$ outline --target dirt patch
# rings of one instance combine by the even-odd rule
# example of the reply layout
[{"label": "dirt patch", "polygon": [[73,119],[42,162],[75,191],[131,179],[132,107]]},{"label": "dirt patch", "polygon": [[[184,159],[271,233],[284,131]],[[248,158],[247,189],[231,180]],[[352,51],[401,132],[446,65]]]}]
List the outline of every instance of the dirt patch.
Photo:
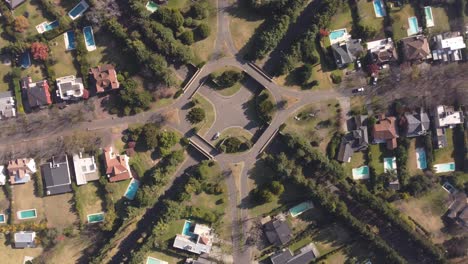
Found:
[{"label": "dirt patch", "polygon": [[178,109],[173,109],[164,113],[163,116],[164,120],[166,120],[166,122],[174,124],[180,124],[179,111]]},{"label": "dirt patch", "polygon": [[236,186],[236,188],[240,194],[240,182],[241,176],[244,166],[244,162],[239,162],[241,163],[233,163],[229,164],[229,167],[234,178]]},{"label": "dirt patch", "polygon": [[64,228],[72,225],[76,223],[78,219],[73,207],[73,194],[71,193],[64,194],[46,197],[43,198],[44,202],[44,208],[46,217],[48,222],[48,226],[56,228],[60,230]]}]

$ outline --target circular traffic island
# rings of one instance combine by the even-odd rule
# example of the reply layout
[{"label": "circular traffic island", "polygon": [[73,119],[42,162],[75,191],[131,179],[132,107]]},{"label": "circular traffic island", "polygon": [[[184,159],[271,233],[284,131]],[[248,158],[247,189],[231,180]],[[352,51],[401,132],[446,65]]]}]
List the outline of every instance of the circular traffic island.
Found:
[{"label": "circular traffic island", "polygon": [[219,150],[225,153],[235,153],[244,152],[250,149],[253,145],[252,141],[253,135],[246,130],[240,127],[233,127],[225,129],[216,140],[216,145]]}]

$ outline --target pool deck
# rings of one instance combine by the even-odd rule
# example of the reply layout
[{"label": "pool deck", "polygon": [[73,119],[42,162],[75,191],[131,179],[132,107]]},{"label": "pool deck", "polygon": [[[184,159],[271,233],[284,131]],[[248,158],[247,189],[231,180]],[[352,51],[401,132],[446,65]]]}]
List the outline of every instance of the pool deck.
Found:
[{"label": "pool deck", "polygon": [[419,160],[420,160],[420,153],[424,153],[425,158],[426,160],[426,154],[424,150],[425,149],[419,148],[417,148],[416,151],[416,161],[417,167],[418,169],[422,169],[423,170],[427,168],[427,160],[425,164],[421,164]]},{"label": "pool deck", "polygon": [[[25,209],[27,210],[23,210],[17,211],[17,218],[20,220],[34,219],[37,218],[37,210],[35,209]],[[26,217],[24,219],[21,215],[22,212],[26,212],[24,211],[34,211],[35,216],[30,217]]]},{"label": "pool deck", "polygon": [[[410,36],[418,34],[420,30],[419,25],[419,21],[418,23],[417,17],[413,16],[408,18],[408,24],[407,35]],[[416,20],[417,25],[416,32],[413,32],[411,29],[411,21],[414,17]]]},{"label": "pool deck", "polygon": [[104,217],[103,219],[99,221],[95,221],[91,222],[89,219],[90,216],[99,215],[104,215],[104,212],[99,212],[101,213],[88,214],[87,217],[88,223],[97,223],[102,222],[104,221]]},{"label": "pool deck", "polygon": [[[83,0],[81,1],[76,5],[75,6],[72,10],[69,11],[71,12],[68,12],[68,16],[73,20],[77,19],[78,18],[89,8],[89,4],[85,1]],[[72,16],[71,13],[75,8],[77,8],[78,5],[83,5],[84,7],[84,9],[79,13],[75,16]]]},{"label": "pool deck", "polygon": [[[136,193],[139,187],[140,183],[139,181],[133,178],[130,182],[124,194],[124,197],[130,200],[132,200],[136,197]],[[136,182],[138,185],[137,190],[135,192],[135,196],[132,198],[131,198],[127,196],[127,191],[128,193],[129,189],[133,182]]]},{"label": "pool deck", "polygon": [[[394,157],[387,157],[385,158],[384,159],[383,165],[384,167],[384,172],[388,172],[390,170],[395,170],[397,169],[396,158]],[[387,165],[387,160],[390,159],[392,160],[392,166],[389,168]]]},{"label": "pool deck", "polygon": [[[348,39],[352,37],[348,34],[348,33],[346,28],[341,28],[343,29],[339,29],[331,31],[329,35],[330,45],[348,40]],[[338,31],[343,31],[345,32],[342,37],[335,39],[332,40],[331,37],[330,37],[333,32],[337,32]]]},{"label": "pool deck", "polygon": [[[359,174],[355,171],[364,167],[369,167],[367,166],[360,166],[362,167],[354,168],[353,167],[352,171],[353,180],[362,180],[369,179],[370,176],[369,173],[365,174]],[[369,171],[369,168],[368,169]]]},{"label": "pool deck", "polygon": [[74,32],[72,31],[66,31],[64,34],[65,47],[67,51],[74,50],[75,48],[76,47],[70,48],[69,45],[68,32],[72,32],[74,35]]},{"label": "pool deck", "polygon": [[[426,27],[433,27],[435,26],[433,13],[432,12],[432,8],[430,6],[426,6],[425,8],[424,6],[425,11]],[[429,10],[430,14],[430,18],[428,18],[426,11],[427,10]]]},{"label": "pool deck", "polygon": [[[451,172],[455,171],[455,163],[453,162],[447,162],[449,163],[435,164],[434,167],[435,173],[442,173]],[[443,169],[439,167],[443,166],[451,166],[449,165],[453,164],[454,169]]]},{"label": "pool deck", "polygon": [[[291,216],[295,218],[296,217],[300,215],[308,210],[313,208],[314,206],[312,202],[310,201],[305,201],[307,202],[303,202],[293,207],[289,210],[289,212],[291,215]],[[301,211],[294,214],[293,212],[292,212],[294,208],[298,207],[301,206],[305,206],[305,209]]]},{"label": "pool deck", "polygon": [[90,46],[90,44],[89,46],[86,40],[86,35],[85,30],[86,28],[90,28],[91,29],[90,33],[91,31],[91,36],[93,40],[94,44],[95,42],[94,33],[92,27],[90,26],[88,26],[83,28],[83,36],[85,39],[85,44],[88,51],[92,51],[96,50],[96,46],[95,44]]},{"label": "pool deck", "polygon": [[146,264],[168,264],[168,262],[152,257],[147,257],[147,259]]}]

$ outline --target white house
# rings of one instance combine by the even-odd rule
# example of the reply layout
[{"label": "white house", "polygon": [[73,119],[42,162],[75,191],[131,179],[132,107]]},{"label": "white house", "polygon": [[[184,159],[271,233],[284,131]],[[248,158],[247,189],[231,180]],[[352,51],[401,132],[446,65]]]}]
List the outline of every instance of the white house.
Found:
[{"label": "white house", "polygon": [[16,117],[15,100],[14,101],[13,95],[11,91],[7,91],[5,92],[1,92],[0,95],[0,119],[4,119],[14,117]]},{"label": "white house", "polygon": [[57,79],[56,78],[57,88],[58,86],[57,92],[57,96],[63,100],[65,101],[72,100],[78,100],[84,97],[84,88],[82,78],[77,78],[73,75],[69,76],[61,77]]},{"label": "white house", "polygon": [[183,229],[181,234],[177,234],[173,244],[173,247],[191,252],[197,254],[207,253],[209,254],[211,250],[213,237],[211,233],[211,228],[205,225],[197,224],[192,225],[191,221],[185,221]]},{"label": "white house", "polygon": [[433,45],[432,54],[433,60],[437,61],[440,60],[446,62],[454,61],[458,61],[462,59],[462,55],[461,50],[467,47],[466,46],[463,36],[461,36],[460,32],[445,32],[447,33],[440,34],[433,37]]},{"label": "white house", "polygon": [[0,166],[0,185],[5,185],[6,181],[6,173],[5,166]]},{"label": "white house", "polygon": [[436,147],[441,148],[446,147],[447,145],[446,131],[445,131],[447,127],[452,127],[455,125],[463,123],[463,111],[455,111],[453,107],[449,106],[440,105],[436,107],[434,112],[435,120],[435,129],[434,140],[436,144]]},{"label": "white house", "polygon": [[86,157],[83,156],[81,152],[78,154],[74,154],[73,157],[73,161],[77,185],[83,185],[87,183],[89,181],[99,180],[99,176],[97,172],[97,167],[96,165],[94,156]]}]

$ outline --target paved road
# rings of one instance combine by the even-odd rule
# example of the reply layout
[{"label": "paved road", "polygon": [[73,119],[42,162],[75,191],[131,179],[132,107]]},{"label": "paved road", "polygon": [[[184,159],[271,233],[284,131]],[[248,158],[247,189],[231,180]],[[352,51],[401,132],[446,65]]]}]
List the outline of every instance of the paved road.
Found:
[{"label": "paved road", "polygon": [[[79,123],[56,132],[52,135],[48,134],[39,134],[31,135],[24,139],[22,144],[27,145],[31,142],[35,142],[47,138],[64,136],[78,130],[104,130],[121,125],[128,125],[138,123],[154,122],[162,119],[162,115],[170,109],[179,109],[182,114],[186,106],[190,102],[191,96],[210,73],[225,66],[234,66],[243,70],[263,87],[269,90],[276,102],[280,102],[286,97],[299,99],[298,101],[284,109],[278,109],[270,125],[258,139],[249,152],[236,155],[221,154],[209,149],[223,169],[228,169],[230,163],[244,162],[244,167],[241,176],[239,190],[236,186],[235,181],[232,175],[227,175],[227,181],[230,203],[229,207],[233,225],[232,232],[234,251],[234,263],[251,263],[251,248],[243,244],[241,239],[247,232],[250,225],[248,211],[245,206],[240,206],[239,202],[245,202],[249,192],[248,183],[248,172],[253,167],[258,155],[267,143],[275,134],[282,123],[297,110],[306,105],[334,98],[346,101],[349,94],[342,94],[332,90],[324,91],[298,91],[282,88],[239,57],[233,56],[213,59],[206,63],[185,93],[171,105],[163,108],[126,117],[116,117]],[[222,98],[202,85],[199,92],[212,101],[216,108],[217,119],[209,133],[220,130],[225,126],[237,125],[242,126],[247,122],[251,122],[244,115],[241,103],[251,96],[251,91],[243,90],[229,99]],[[222,54],[226,47],[229,54],[234,55],[238,52],[234,46],[229,29],[229,18],[226,10],[230,5],[228,0],[218,0],[218,28],[214,54]],[[151,224],[146,216],[139,225],[143,228],[136,229],[121,248],[125,252],[134,248],[135,244],[129,243],[139,237],[144,230],[143,226]],[[191,125],[182,119],[178,124],[170,124],[176,129],[188,136],[194,136],[190,133]],[[12,142],[7,138],[0,138],[0,150],[5,150],[13,147],[19,147],[18,142]],[[119,252],[115,259],[121,259],[125,256],[124,252]],[[154,210],[150,209],[147,215],[152,215]],[[192,164],[188,160],[184,165]],[[195,141],[201,142],[200,138]]]}]

